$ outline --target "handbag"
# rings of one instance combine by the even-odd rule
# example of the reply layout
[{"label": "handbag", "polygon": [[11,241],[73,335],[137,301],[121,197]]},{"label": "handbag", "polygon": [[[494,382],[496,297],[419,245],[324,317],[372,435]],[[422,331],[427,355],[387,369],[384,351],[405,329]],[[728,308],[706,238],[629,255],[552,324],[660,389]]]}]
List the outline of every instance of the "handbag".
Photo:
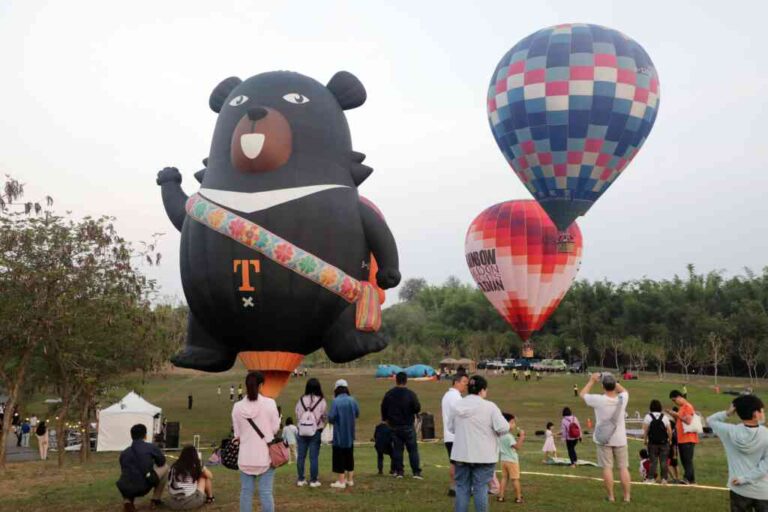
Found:
[{"label": "handbag", "polygon": [[688,424],[682,421],[683,432],[688,433],[703,434],[703,426],[701,416],[695,413],[692,416],[691,422]]},{"label": "handbag", "polygon": [[[272,441],[267,442],[271,465],[272,468],[276,468],[285,465],[289,459],[289,453],[288,448],[282,438],[275,436]],[[248,417],[248,421],[262,439],[266,438],[252,419]]]},{"label": "handbag", "polygon": [[226,468],[234,470],[238,470],[239,468],[238,462],[239,452],[239,439],[228,439],[225,443],[220,453],[221,459],[221,464]]}]

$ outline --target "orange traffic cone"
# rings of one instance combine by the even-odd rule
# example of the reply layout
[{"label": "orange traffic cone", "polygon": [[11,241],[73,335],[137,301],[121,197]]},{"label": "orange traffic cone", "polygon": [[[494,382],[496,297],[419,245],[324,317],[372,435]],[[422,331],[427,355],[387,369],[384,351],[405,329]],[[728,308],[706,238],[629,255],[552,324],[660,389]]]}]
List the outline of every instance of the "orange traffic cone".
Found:
[{"label": "orange traffic cone", "polygon": [[248,351],[239,353],[239,358],[248,370],[259,370],[265,375],[265,382],[262,389],[262,394],[272,398],[277,398],[289,379],[292,371],[300,365],[304,358],[304,355],[289,352],[273,351]]}]

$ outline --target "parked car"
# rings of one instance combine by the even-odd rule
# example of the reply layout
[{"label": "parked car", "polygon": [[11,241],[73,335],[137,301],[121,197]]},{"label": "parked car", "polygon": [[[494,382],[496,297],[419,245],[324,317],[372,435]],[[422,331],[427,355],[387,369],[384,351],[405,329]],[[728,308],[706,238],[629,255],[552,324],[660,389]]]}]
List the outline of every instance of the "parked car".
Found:
[{"label": "parked car", "polygon": [[563,359],[545,359],[531,366],[536,371],[555,372],[566,371],[568,367]]},{"label": "parked car", "polygon": [[577,361],[575,362],[574,362],[568,366],[568,370],[573,373],[580,373],[584,372],[584,365],[581,361]]},{"label": "parked car", "polygon": [[525,370],[531,368],[541,360],[537,359],[516,359],[514,364],[514,368],[521,370]]}]

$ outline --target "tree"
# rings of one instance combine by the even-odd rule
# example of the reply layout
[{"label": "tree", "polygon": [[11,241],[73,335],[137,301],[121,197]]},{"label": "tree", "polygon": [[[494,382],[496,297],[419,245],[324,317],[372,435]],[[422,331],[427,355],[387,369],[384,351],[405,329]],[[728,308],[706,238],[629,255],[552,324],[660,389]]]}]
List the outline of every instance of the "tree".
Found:
[{"label": "tree", "polygon": [[539,337],[533,342],[535,351],[546,359],[555,359],[560,353],[560,349],[558,345],[558,337],[551,335],[545,335],[540,337]]},{"label": "tree", "polygon": [[666,343],[662,339],[654,343],[650,344],[648,348],[649,356],[656,362],[657,366],[658,377],[660,381],[663,380],[669,353]]},{"label": "tree", "polygon": [[685,381],[689,380],[689,369],[694,363],[697,357],[697,348],[693,344],[685,342],[682,338],[673,346],[673,355],[675,359],[684,371]]},{"label": "tree", "polygon": [[639,371],[644,370],[649,354],[648,346],[637,336],[629,336],[623,340],[622,347],[623,352],[630,358],[630,367],[633,367]]},{"label": "tree", "polygon": [[[14,411],[28,378],[54,385],[62,399],[57,429],[60,442],[64,441],[63,428],[71,406],[84,388],[92,388],[106,376],[116,376],[117,372],[102,374],[102,366],[111,364],[101,351],[104,347],[126,345],[102,337],[116,319],[130,311],[130,298],[141,297],[146,302],[153,285],[135,269],[131,260],[146,256],[133,251],[129,243],[117,236],[111,217],[76,219],[54,215],[51,209],[52,201],[48,199],[46,209],[35,203],[24,203],[23,211],[12,211],[12,207],[23,193],[23,186],[10,178],[6,183],[0,218],[0,362],[0,379],[8,391],[7,410]],[[12,414],[5,414],[2,431],[3,439],[9,434]],[[6,442],[0,442],[0,464],[4,463]],[[116,363],[122,364],[130,358],[123,352]],[[97,348],[94,339],[103,341]],[[146,343],[140,347],[139,353],[147,347]]]},{"label": "tree", "polygon": [[740,340],[738,344],[739,352],[740,356],[747,366],[749,379],[751,384],[754,384],[757,377],[757,367],[759,363],[759,358],[760,346],[756,338],[750,337],[745,337]]},{"label": "tree", "polygon": [[423,289],[427,287],[427,283],[425,279],[421,278],[410,278],[403,283],[398,293],[400,300],[407,302],[414,300]]},{"label": "tree", "polygon": [[605,357],[607,353],[610,349],[611,345],[609,337],[602,335],[598,335],[595,343],[595,347],[598,353],[601,368],[605,368]]},{"label": "tree", "polygon": [[707,335],[708,359],[712,366],[714,375],[714,385],[718,386],[718,371],[719,367],[726,359],[728,355],[730,343],[730,340],[719,335],[714,332],[711,332]]}]

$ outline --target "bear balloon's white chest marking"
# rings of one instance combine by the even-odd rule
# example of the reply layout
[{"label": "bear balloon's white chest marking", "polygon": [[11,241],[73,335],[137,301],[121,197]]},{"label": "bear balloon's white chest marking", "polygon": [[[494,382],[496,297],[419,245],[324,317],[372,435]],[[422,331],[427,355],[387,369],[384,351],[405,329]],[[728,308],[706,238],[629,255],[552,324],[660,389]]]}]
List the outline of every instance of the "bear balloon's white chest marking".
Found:
[{"label": "bear balloon's white chest marking", "polygon": [[315,185],[249,193],[205,188],[200,188],[200,194],[212,201],[224,207],[244,213],[251,213],[263,210],[291,201],[296,200],[326,190],[340,188],[351,188],[344,185]]}]

